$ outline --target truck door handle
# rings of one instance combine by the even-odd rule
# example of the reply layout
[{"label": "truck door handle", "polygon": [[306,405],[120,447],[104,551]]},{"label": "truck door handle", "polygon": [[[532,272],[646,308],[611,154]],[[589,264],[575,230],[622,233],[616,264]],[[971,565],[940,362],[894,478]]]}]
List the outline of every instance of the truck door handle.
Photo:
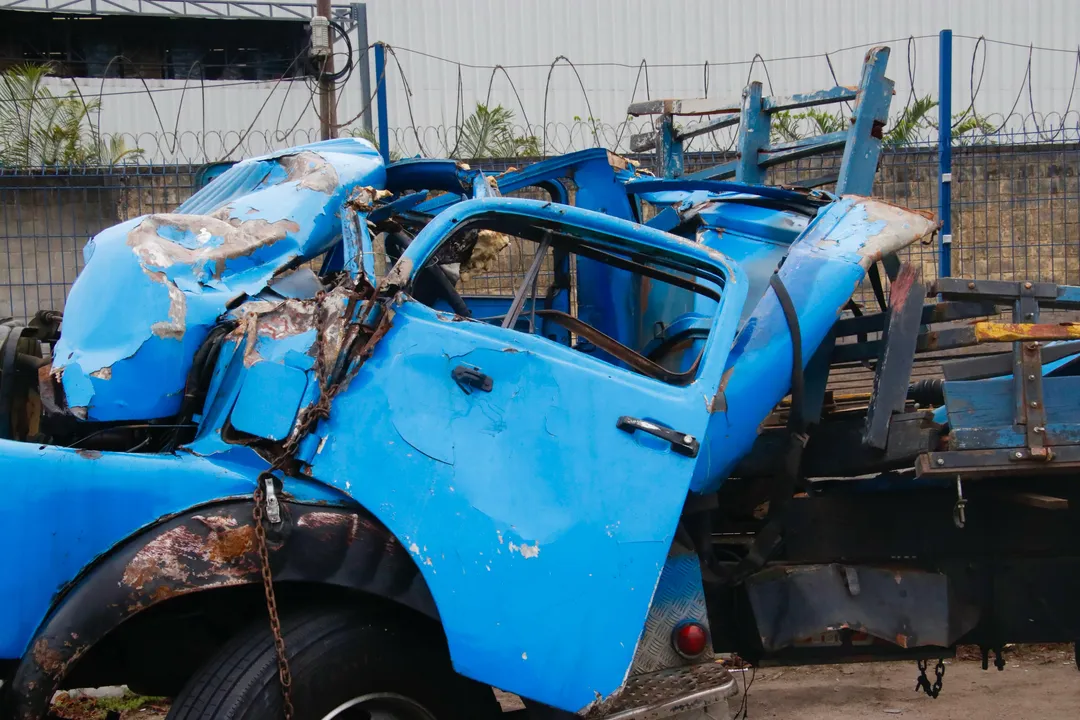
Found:
[{"label": "truck door handle", "polygon": [[472,390],[476,389],[485,392],[491,392],[493,385],[493,381],[491,377],[481,372],[479,368],[463,365],[459,365],[454,367],[451,373],[452,378],[466,394],[471,394]]},{"label": "truck door handle", "polygon": [[631,434],[636,431],[646,432],[669,442],[673,451],[692,458],[697,456],[699,451],[699,441],[691,435],[658,425],[652,422],[628,416],[621,416],[616,423],[617,428]]}]

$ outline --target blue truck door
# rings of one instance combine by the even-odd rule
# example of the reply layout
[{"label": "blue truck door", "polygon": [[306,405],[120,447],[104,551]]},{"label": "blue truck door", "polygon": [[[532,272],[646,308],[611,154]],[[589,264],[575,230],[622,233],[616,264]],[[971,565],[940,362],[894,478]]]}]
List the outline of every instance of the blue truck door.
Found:
[{"label": "blue truck door", "polygon": [[[385,523],[412,555],[434,596],[456,669],[468,677],[574,712],[618,689],[624,681],[690,485],[698,444],[705,429],[745,294],[745,279],[736,267],[722,267],[717,253],[626,222],[583,210],[561,208],[562,222],[577,219],[597,231],[634,233],[639,243],[725,277],[724,290],[696,378],[687,385],[672,385],[590,357],[544,337],[453,317],[399,294],[389,306],[393,324],[347,389],[336,398],[329,420],[320,427],[320,449],[311,459],[313,476],[344,488]],[[438,217],[413,243],[402,260],[421,268],[441,237]],[[504,199],[469,202],[500,203],[542,215],[544,203]],[[466,219],[471,210],[467,202],[454,209],[455,222]]]}]

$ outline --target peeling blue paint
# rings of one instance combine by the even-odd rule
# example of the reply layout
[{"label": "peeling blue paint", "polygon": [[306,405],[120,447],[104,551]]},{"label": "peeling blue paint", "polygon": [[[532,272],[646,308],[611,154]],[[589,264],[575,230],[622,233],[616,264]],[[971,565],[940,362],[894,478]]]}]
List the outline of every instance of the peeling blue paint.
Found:
[{"label": "peeling blue paint", "polygon": [[176,412],[192,356],[226,307],[238,298],[259,293],[278,272],[296,260],[312,259],[332,247],[342,235],[338,212],[349,192],[356,186],[384,186],[385,174],[381,159],[371,145],[361,140],[337,140],[306,146],[239,163],[178,208],[176,213],[144,216],[107,229],[94,238],[86,267],[72,288],[67,307],[63,335],[56,348],[53,367],[74,416],[94,420],[138,420],[168,417]]}]

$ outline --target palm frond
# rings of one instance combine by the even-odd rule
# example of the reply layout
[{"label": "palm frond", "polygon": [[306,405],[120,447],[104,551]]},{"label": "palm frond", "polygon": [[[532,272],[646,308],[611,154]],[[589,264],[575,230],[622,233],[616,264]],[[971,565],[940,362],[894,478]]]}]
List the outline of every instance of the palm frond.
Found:
[{"label": "palm frond", "polygon": [[931,111],[939,104],[928,95],[911,102],[899,115],[893,125],[883,136],[883,145],[893,147],[910,143],[918,139],[918,134],[921,129],[936,127],[936,123],[930,115]]},{"label": "palm frond", "polygon": [[45,166],[67,164],[94,164],[111,163],[140,154],[142,150],[126,149],[121,138],[104,143],[90,120],[91,113],[101,109],[98,98],[86,101],[74,92],[59,96],[53,94],[43,82],[54,72],[51,65],[21,64],[0,73],[0,166]]}]

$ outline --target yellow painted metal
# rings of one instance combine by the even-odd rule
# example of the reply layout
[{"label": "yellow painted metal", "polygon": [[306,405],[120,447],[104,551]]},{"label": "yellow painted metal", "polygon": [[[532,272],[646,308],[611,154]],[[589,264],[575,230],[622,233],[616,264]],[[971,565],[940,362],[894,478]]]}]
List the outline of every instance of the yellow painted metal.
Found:
[{"label": "yellow painted metal", "polygon": [[1032,341],[1047,341],[1080,339],[1080,323],[1061,323],[1057,324],[1037,323],[1000,323],[988,321],[981,321],[974,324],[975,339],[978,343]]}]

